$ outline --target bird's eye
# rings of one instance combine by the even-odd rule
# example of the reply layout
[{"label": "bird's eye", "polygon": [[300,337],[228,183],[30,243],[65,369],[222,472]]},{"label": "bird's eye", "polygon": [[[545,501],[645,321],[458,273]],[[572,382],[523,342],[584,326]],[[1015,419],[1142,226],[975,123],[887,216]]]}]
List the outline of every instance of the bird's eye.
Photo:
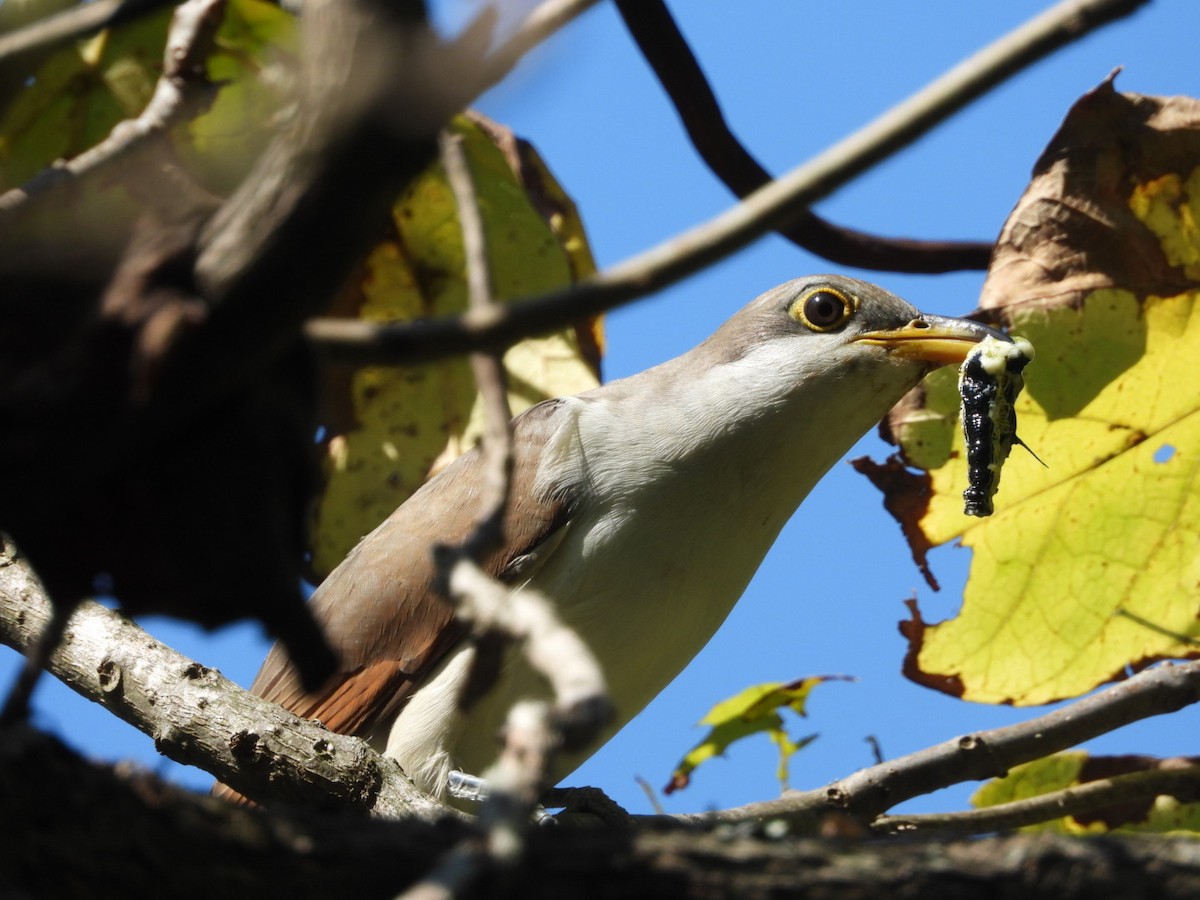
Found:
[{"label": "bird's eye", "polygon": [[822,332],[832,331],[843,325],[850,317],[854,310],[853,302],[841,293],[828,288],[821,288],[801,296],[793,304],[790,310],[793,317],[813,331]]}]

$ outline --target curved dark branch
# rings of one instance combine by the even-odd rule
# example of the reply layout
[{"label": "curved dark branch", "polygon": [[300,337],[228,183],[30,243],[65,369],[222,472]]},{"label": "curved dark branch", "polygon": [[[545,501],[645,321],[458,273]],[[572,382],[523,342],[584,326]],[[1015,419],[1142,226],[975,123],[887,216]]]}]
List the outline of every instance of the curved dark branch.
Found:
[{"label": "curved dark branch", "polygon": [[512,343],[529,335],[543,334],[599,314],[674,283],[739,250],[845,184],[879,162],[908,145],[1011,74],[1081,34],[1133,11],[1147,0],[1066,0],[1002,37],[869,124],[788,173],[748,194],[738,205],[567,290],[552,293],[481,316],[470,312],[458,318],[392,325],[345,320],[314,320],[305,329],[332,359],[358,364],[413,363]]},{"label": "curved dark branch", "polygon": [[[617,7],[623,21],[672,102],[696,151],[717,177],[740,199],[773,180],[769,172],[750,154],[729,128],[718,102],[695,57],[662,0],[617,0]],[[878,236],[833,224],[807,209],[800,209],[791,220],[778,225],[777,232],[800,247],[839,264],[874,270],[925,273],[987,269],[993,244],[985,242],[923,241]]]}]

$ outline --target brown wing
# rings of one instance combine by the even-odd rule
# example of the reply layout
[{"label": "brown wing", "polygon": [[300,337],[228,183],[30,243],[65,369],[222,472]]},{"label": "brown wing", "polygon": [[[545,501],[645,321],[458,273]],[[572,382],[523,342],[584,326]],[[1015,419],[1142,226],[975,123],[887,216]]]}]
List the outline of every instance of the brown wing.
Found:
[{"label": "brown wing", "polygon": [[[464,636],[465,628],[454,619],[450,605],[430,588],[434,572],[430,551],[434,543],[458,544],[466,537],[477,515],[482,475],[481,455],[471,451],[426,484],[369,535],[332,571],[311,599],[313,611],[341,659],[341,669],[321,690],[305,693],[281,645],[273,647],[250,690],[304,717],[318,719],[335,732],[368,736],[380,721],[390,721],[445,653]],[[539,452],[562,425],[562,401],[552,400],[533,407],[514,420],[513,502],[505,520],[505,545],[483,562],[485,571],[500,578],[515,560],[529,553],[566,524],[570,513],[570,500],[565,489],[552,498],[535,498],[534,488]]]}]

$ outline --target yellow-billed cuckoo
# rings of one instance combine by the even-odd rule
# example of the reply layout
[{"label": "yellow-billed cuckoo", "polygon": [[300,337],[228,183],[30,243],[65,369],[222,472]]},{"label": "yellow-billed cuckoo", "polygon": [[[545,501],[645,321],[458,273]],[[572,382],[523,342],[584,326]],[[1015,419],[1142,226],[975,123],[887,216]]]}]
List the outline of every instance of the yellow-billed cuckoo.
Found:
[{"label": "yellow-billed cuckoo", "polygon": [[[512,496],[501,549],[482,562],[484,569],[515,589],[531,584],[548,596],[601,660],[617,712],[605,739],[637,713],[700,651],[732,608],[786,521],[825,472],[924,375],[941,364],[957,364],[987,334],[1008,339],[974,322],[926,315],[877,286],[837,275],[794,279],[756,298],[698,347],[666,363],[582,394],[543,402],[515,418]],[[327,578],[312,598],[313,609],[342,658],[341,672],[319,692],[305,693],[279,645],[268,656],[251,690],[336,731],[366,736],[425,789],[441,794],[452,765],[479,774],[495,755],[497,730],[513,700],[545,692],[521,660],[510,659],[496,689],[464,716],[455,705],[475,653],[447,603],[432,590],[431,546],[460,544],[475,521],[482,457],[472,451],[433,478],[363,540]]]}]

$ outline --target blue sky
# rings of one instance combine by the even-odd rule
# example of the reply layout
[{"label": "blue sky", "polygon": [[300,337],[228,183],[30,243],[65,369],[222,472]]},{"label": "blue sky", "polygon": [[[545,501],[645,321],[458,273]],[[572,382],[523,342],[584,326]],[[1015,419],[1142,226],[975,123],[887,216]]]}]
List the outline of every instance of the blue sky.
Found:
[{"label": "blue sky", "polygon": [[[872,486],[840,463],[812,494],[787,528],[723,629],[684,673],[639,717],[566,782],[599,785],[633,812],[650,811],[635,776],[661,788],[678,759],[702,733],[693,725],[714,702],[751,684],[833,672],[857,676],[858,682],[830,684],[813,694],[808,721],[792,723],[793,734],[822,733],[792,764],[792,786],[814,788],[872,762],[866,736],[876,737],[887,757],[907,753],[973,729],[1000,726],[1037,712],[966,704],[909,683],[898,674],[905,646],[895,627],[915,591],[927,620],[943,619],[956,611],[970,558],[966,550],[945,547],[930,558],[944,589],[930,593]],[[1026,0],[838,0],[752,0],[737,4],[676,1],[671,8],[711,80],[733,129],[767,168],[783,173],[863,124],[982,46],[1051,4]],[[818,211],[843,225],[908,237],[993,239],[1020,194],[1036,158],[1073,101],[1121,65],[1117,89],[1148,94],[1200,96],[1200,67],[1194,65],[1200,6],[1192,0],[1160,0],[1024,72],[908,149],[818,206]],[[580,208],[598,263],[606,267],[725,210],[733,201],[693,153],[661,91],[610,7],[603,3],[560,35],[478,105],[480,109],[533,142]],[[835,267],[770,236],[716,267],[607,318],[606,377],[628,375],[690,348],[754,295],[787,279]],[[47,678],[36,695],[37,722],[101,759],[132,758],[190,785],[207,786],[210,778],[157,757],[151,741]],[[666,800],[668,811],[694,811],[776,796],[774,747],[760,736],[700,768],[688,789]],[[209,636],[161,619],[145,623],[157,637],[248,685],[268,646],[254,626],[237,626]],[[908,276],[840,270],[879,282],[927,312],[961,315],[974,307],[983,275]],[[1193,753],[1197,713],[1188,711],[1128,728],[1091,745],[1101,752]],[[910,812],[962,807],[969,787],[908,803]],[[0,647],[0,683],[7,683],[18,661],[14,652]],[[872,434],[851,452],[882,457],[888,450]],[[447,15],[460,15],[467,4],[451,4]]]}]

